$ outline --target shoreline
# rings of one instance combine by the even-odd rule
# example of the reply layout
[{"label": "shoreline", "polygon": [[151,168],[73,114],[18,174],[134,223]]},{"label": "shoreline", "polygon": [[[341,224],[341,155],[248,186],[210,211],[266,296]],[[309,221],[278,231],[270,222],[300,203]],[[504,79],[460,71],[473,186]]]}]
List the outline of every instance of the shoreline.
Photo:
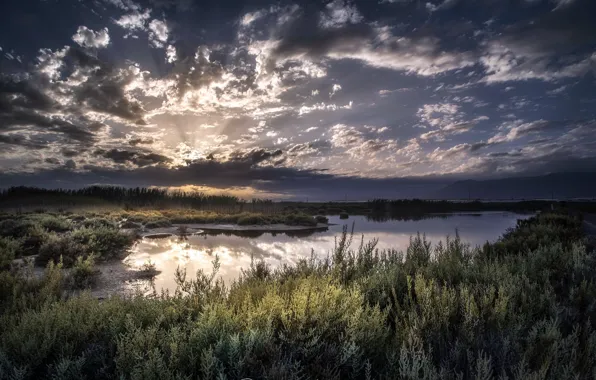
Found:
[{"label": "shoreline", "polygon": [[174,224],[170,227],[162,227],[144,230],[139,232],[140,238],[157,238],[161,236],[166,237],[165,234],[175,235],[179,235],[179,227],[185,227],[189,230],[188,233],[195,234],[205,231],[214,232],[277,232],[281,233],[299,231],[322,231],[328,229],[332,224],[319,223],[315,226],[293,226],[282,224],[260,225],[219,224],[213,223],[209,224],[195,223],[190,223],[186,224]]}]

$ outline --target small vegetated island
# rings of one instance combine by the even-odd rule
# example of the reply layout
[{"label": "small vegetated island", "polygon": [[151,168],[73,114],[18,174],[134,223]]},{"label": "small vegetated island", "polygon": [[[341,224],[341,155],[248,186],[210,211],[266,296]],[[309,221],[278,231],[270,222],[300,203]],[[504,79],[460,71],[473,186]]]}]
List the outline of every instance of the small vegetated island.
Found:
[{"label": "small vegetated island", "polygon": [[[593,226],[584,220],[582,212],[592,211],[587,203],[519,202],[508,204],[376,200],[359,204],[246,202],[230,197],[203,197],[168,193],[154,189],[96,188],[71,191],[13,188],[0,193],[0,264],[0,379],[481,379],[587,379],[596,377],[596,262],[591,238],[585,233]],[[189,233],[184,225],[203,224],[246,226],[283,226],[314,228],[327,224],[326,215],[366,214],[372,217],[419,218],[428,213],[512,209],[537,213],[504,233],[498,241],[472,248],[457,238],[433,245],[416,235],[405,252],[375,250],[374,244],[351,245],[351,236],[344,232],[328,260],[309,259],[274,270],[262,262],[253,263],[235,282],[225,285],[217,276],[217,261],[213,273],[198,272],[195,277],[180,275],[177,291],[169,296],[116,296],[100,299],[83,290],[92,286],[98,262],[122,259],[141,231],[180,228],[179,233]],[[32,275],[32,265],[45,267],[43,275]]]}]

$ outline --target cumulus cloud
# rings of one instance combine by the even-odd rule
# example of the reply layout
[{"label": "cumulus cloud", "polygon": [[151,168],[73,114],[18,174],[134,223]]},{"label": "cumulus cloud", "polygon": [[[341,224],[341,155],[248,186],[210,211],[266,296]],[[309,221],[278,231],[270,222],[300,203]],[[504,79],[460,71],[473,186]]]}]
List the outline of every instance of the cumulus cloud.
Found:
[{"label": "cumulus cloud", "polygon": [[326,9],[321,15],[320,23],[322,27],[327,28],[339,27],[348,24],[359,24],[363,19],[363,17],[355,6],[350,4],[344,0],[334,0],[326,5]]},{"label": "cumulus cloud", "polygon": [[160,20],[154,19],[148,25],[150,42],[156,47],[163,47],[166,42],[167,42],[169,33],[169,29],[166,23]]},{"label": "cumulus cloud", "polygon": [[110,39],[107,28],[104,28],[97,32],[90,29],[85,26],[79,26],[77,32],[72,37],[73,41],[79,45],[83,47],[90,48],[104,48],[108,46]]}]

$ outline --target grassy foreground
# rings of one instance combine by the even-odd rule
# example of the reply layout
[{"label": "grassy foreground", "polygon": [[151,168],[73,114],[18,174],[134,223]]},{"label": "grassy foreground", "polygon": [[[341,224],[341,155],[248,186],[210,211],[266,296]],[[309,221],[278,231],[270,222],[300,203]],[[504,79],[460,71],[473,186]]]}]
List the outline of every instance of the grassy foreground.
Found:
[{"label": "grassy foreground", "polygon": [[596,261],[582,243],[581,221],[568,215],[544,214],[521,222],[498,242],[473,250],[455,238],[433,247],[420,236],[413,238],[407,252],[377,251],[374,242],[353,245],[349,233],[339,238],[333,256],[328,261],[304,260],[297,265],[273,271],[262,263],[255,263],[238,281],[226,289],[214,274],[199,273],[196,280],[185,280],[185,273],[179,273],[179,290],[171,297],[96,300],[86,295],[66,299],[63,295],[64,278],[60,268],[50,263],[43,278],[38,280],[8,271],[0,272],[0,379],[245,379],[442,379],[587,379],[596,377]]}]

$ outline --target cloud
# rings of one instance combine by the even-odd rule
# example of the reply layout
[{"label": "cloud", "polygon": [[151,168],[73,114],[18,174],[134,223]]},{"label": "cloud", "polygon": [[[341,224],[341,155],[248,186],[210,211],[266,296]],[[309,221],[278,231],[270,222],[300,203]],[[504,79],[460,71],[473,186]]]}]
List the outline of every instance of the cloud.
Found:
[{"label": "cloud", "polygon": [[46,148],[46,144],[40,141],[36,141],[22,135],[18,134],[0,134],[0,146],[4,145],[7,146],[13,145],[22,147],[28,149],[42,149]]},{"label": "cloud", "polygon": [[126,93],[125,88],[134,78],[134,72],[123,69],[117,69],[79,49],[74,48],[70,48],[66,56],[71,59],[76,68],[85,74],[82,81],[71,89],[73,97],[76,101],[94,111],[116,116],[122,119],[139,123],[143,123],[142,119],[145,112],[140,103],[134,100]]},{"label": "cloud", "polygon": [[121,164],[129,163],[139,167],[143,167],[158,164],[165,164],[171,162],[171,159],[165,156],[151,152],[129,151],[130,150],[113,149],[107,150],[99,149],[94,152],[94,155],[103,157],[111,160],[116,163]]},{"label": "cloud", "polygon": [[528,135],[546,131],[555,129],[555,130],[563,127],[564,123],[560,122],[543,120],[539,120],[527,123],[514,123],[509,126],[509,131],[506,133],[499,133],[489,139],[488,143],[492,144],[513,141]]},{"label": "cloud", "polygon": [[149,20],[151,11],[148,9],[143,12],[136,12],[124,15],[114,22],[121,27],[130,31],[135,31],[139,30],[143,31],[146,30],[146,22]]},{"label": "cloud", "polygon": [[331,136],[330,141],[332,147],[337,148],[343,148],[344,152],[356,158],[363,158],[365,157],[372,158],[371,156],[377,153],[390,149],[397,149],[396,141],[392,139],[387,139],[385,140],[377,138],[370,139],[366,138],[365,134],[354,127],[341,124],[337,124],[330,129]]},{"label": "cloud", "polygon": [[336,93],[342,89],[341,85],[337,84],[333,84],[331,89],[330,96],[331,97],[336,94]]},{"label": "cloud", "polygon": [[331,111],[335,111],[345,109],[352,109],[353,103],[352,101],[347,104],[343,105],[331,104],[327,104],[323,102],[319,102],[309,106],[305,105],[301,106],[298,111],[298,114],[301,115],[307,114],[316,111],[324,111],[322,110]]},{"label": "cloud", "polygon": [[426,104],[417,110],[417,115],[423,123],[427,124],[433,127],[443,126],[455,123],[458,117],[460,106],[452,103],[440,103],[436,104]]},{"label": "cloud", "polygon": [[154,142],[155,141],[151,138],[149,137],[147,138],[135,138],[128,140],[128,143],[133,146],[139,145],[142,144],[153,144]]},{"label": "cloud", "polygon": [[579,0],[577,1],[558,1],[557,12],[550,12],[540,13],[532,19],[519,22],[508,27],[496,37],[485,42],[485,52],[480,61],[486,67],[487,75],[485,81],[490,83],[521,80],[536,79],[547,81],[554,81],[565,78],[580,77],[596,68],[596,54],[594,54],[594,42],[596,38],[596,30],[593,26],[592,12],[596,9],[590,0]]},{"label": "cloud", "polygon": [[[406,36],[394,35],[391,28],[387,26],[378,26],[362,22],[363,18],[353,10],[349,11],[340,7],[335,16],[331,17],[306,12],[293,19],[278,31],[273,41],[275,45],[270,58],[274,61],[295,58],[316,60],[323,59],[342,60],[347,59],[359,61],[371,67],[392,69],[424,76],[431,76],[441,73],[474,65],[476,60],[472,52],[464,51],[446,50],[441,46],[439,37],[429,36]],[[332,8],[344,3],[336,1]]]},{"label": "cloud", "polygon": [[85,26],[79,26],[76,34],[72,36],[73,41],[79,45],[86,48],[104,48],[108,46],[110,42],[110,39],[107,28],[104,28],[97,32],[90,29]]},{"label": "cloud", "polygon": [[250,25],[255,21],[265,16],[266,12],[262,10],[259,11],[251,12],[244,14],[240,21],[241,25],[246,27]]},{"label": "cloud", "polygon": [[325,11],[321,14],[320,25],[325,28],[339,27],[348,24],[359,24],[363,19],[363,17],[355,6],[350,4],[344,0],[334,0],[326,5]]},{"label": "cloud", "polygon": [[482,116],[471,121],[449,124],[437,130],[430,131],[421,135],[420,138],[423,140],[428,140],[432,138],[439,141],[443,141],[446,137],[446,136],[460,134],[468,131],[474,127],[477,123],[484,120],[488,120],[488,117]]},{"label": "cloud", "polygon": [[[3,78],[0,82],[0,131],[8,131],[17,128],[31,127],[43,132],[53,132],[61,134],[70,139],[86,143],[94,142],[94,135],[88,129],[74,124],[61,115],[52,115],[52,111],[57,111],[61,107],[44,91],[33,83],[25,80]],[[86,121],[83,117],[80,121]]]},{"label": "cloud", "polygon": [[160,48],[164,46],[164,44],[168,41],[169,29],[166,23],[160,20],[155,19],[150,22],[148,26],[149,32],[149,39],[153,46]]}]

